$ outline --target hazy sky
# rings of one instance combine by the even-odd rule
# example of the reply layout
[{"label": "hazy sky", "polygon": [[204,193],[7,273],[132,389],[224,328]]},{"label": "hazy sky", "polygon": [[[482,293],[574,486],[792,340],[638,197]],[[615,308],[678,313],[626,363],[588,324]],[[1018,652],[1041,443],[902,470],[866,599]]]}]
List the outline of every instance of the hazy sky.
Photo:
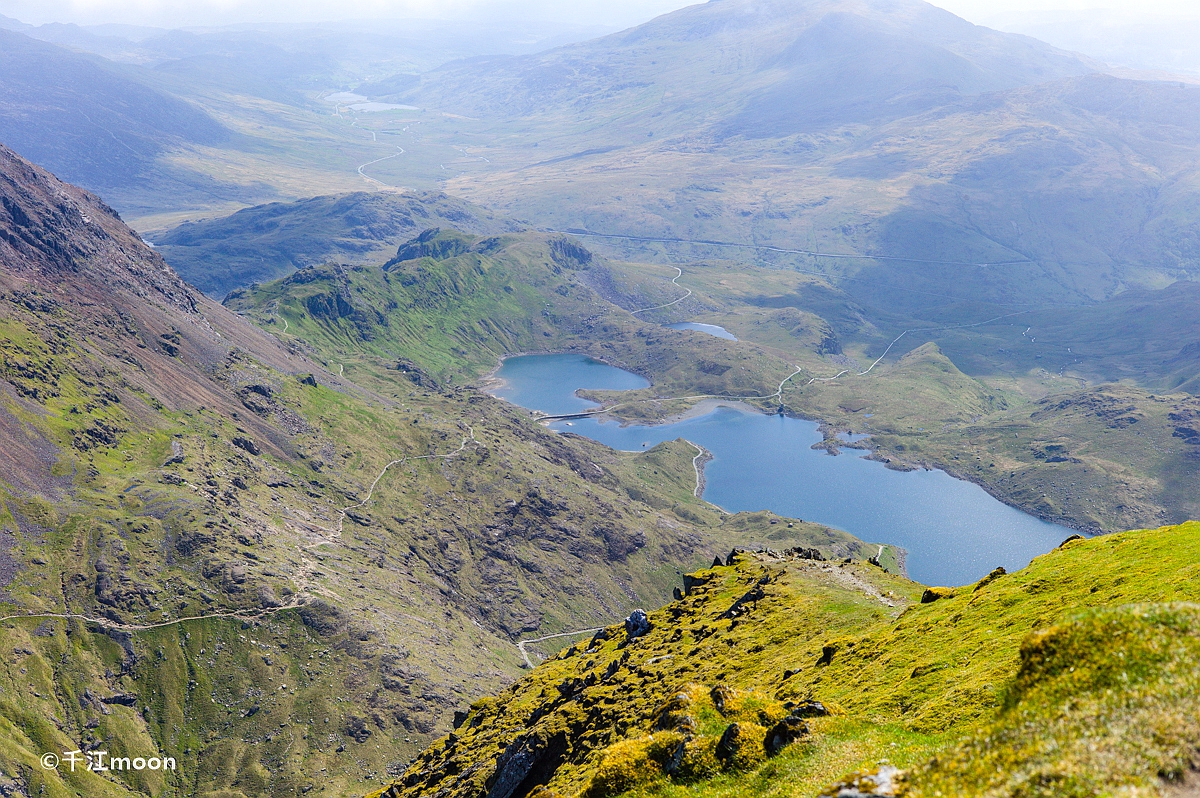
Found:
[{"label": "hazy sky", "polygon": [[[205,25],[238,22],[307,22],[333,19],[368,18],[516,16],[572,24],[627,26],[637,24],[660,14],[692,3],[685,0],[0,0],[0,14],[36,24],[55,21],[94,24],[109,22],[161,26]],[[1133,15],[1165,15],[1200,16],[1196,0],[938,0],[934,3],[983,25],[1015,12],[1043,12],[1048,10],[1117,9]]]}]

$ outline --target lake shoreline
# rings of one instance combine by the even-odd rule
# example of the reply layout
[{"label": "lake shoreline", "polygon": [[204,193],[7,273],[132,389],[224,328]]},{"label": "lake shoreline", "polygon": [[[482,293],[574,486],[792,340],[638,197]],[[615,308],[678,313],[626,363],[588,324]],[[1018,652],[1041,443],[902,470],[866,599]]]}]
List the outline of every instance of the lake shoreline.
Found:
[{"label": "lake shoreline", "polygon": [[[691,400],[668,418],[607,421],[615,413],[595,413],[596,405],[575,394],[578,385],[597,391],[631,390],[630,385],[646,385],[645,378],[582,353],[555,353],[520,362],[505,358],[490,385],[509,383],[502,398],[524,409],[537,408],[533,416],[591,410],[548,425],[552,431],[577,433],[621,452],[639,452],[670,440],[687,440],[695,473],[694,493],[701,500],[734,513],[767,510],[789,518],[806,519],[896,548],[891,567],[927,584],[970,584],[999,564],[1012,571],[1054,547],[1074,531],[1051,524],[1003,502],[973,481],[960,479],[942,469],[905,471],[874,460],[871,446],[857,434],[810,419],[760,410],[753,401],[710,396]],[[858,456],[832,457],[820,450],[854,449]]]}]

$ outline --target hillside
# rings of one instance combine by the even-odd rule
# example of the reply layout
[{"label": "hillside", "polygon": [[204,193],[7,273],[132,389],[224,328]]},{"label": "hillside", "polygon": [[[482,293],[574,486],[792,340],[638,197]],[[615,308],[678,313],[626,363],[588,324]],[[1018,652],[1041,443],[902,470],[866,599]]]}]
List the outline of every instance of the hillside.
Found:
[{"label": "hillside", "polygon": [[[742,136],[748,120],[752,136],[788,134],[898,117],[944,104],[950,99],[1084,74],[1093,70],[1085,60],[1032,39],[983,29],[918,0],[883,2],[876,0],[813,0],[804,2],[727,0],[690,6],[625,32],[537,54],[478,63],[450,64],[424,76],[420,85],[396,96],[475,117],[523,117],[579,113],[605,115],[622,110],[621,129],[658,117],[663,136],[685,132],[673,125],[689,125],[679,112],[703,98],[707,108],[702,120],[733,112],[728,124]],[[369,84],[360,90],[386,97]],[[852,59],[854,50],[870,57]]]},{"label": "hillside", "polygon": [[180,144],[228,145],[233,133],[195,105],[131,79],[117,67],[97,57],[80,54],[9,31],[0,31],[0,140],[29,159],[69,180],[101,193],[147,177],[159,155]]},{"label": "hillside", "polygon": [[394,784],[373,796],[486,796],[490,798],[570,796],[1012,796],[1187,795],[1195,783],[1197,623],[1194,550],[1200,526],[1194,524],[1069,542],[1017,573],[995,572],[971,587],[928,590],[868,566],[734,553],[723,565],[684,576],[684,597],[649,615],[648,625],[611,626],[566,648],[508,690],[474,704],[453,733],[426,751]]},{"label": "hillside", "polygon": [[300,268],[315,266],[333,258],[346,263],[383,261],[403,242],[430,227],[451,226],[461,230],[486,235],[517,230],[517,224],[498,219],[484,209],[438,193],[406,194],[356,192],[345,195],[316,197],[289,203],[275,203],[247,208],[223,218],[187,223],[165,232],[148,236],[161,255],[190,283],[219,299],[234,289],[283,277]]},{"label": "hillside", "polygon": [[790,370],[781,358],[761,351],[697,340],[695,336],[645,323],[629,312],[640,297],[608,293],[612,266],[568,237],[530,233],[483,237],[452,230],[429,229],[399,247],[395,256],[383,265],[345,266],[335,263],[308,268],[273,283],[230,293],[224,305],[274,329],[282,326],[329,362],[356,361],[374,368],[413,365],[447,383],[471,383],[494,369],[504,355],[538,351],[582,351],[654,378],[659,391],[769,395]]},{"label": "hillside", "polygon": [[[511,682],[525,666],[520,640],[595,626],[668,598],[673,578],[731,544],[761,542],[774,521],[761,515],[724,517],[693,496],[692,447],[677,441],[640,455],[621,455],[579,438],[554,435],[476,389],[450,388],[420,369],[357,369],[338,377],[306,357],[297,341],[264,334],[189,287],[97,198],[0,149],[0,580],[0,647],[13,652],[0,667],[0,765],[14,794],[266,796],[306,791],[366,792],[449,727],[456,709]],[[175,757],[179,771],[113,775],[40,767],[40,753],[99,749],[114,755]],[[819,548],[828,556],[863,556],[863,544],[823,525],[796,523],[782,543]]]}]

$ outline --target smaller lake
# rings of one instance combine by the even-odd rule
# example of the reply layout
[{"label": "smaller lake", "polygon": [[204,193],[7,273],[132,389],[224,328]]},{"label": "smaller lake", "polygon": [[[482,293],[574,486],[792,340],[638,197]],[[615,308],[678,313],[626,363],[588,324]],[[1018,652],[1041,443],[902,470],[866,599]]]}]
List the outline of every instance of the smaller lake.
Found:
[{"label": "smaller lake", "polygon": [[[938,471],[895,472],[849,448],[836,457],[810,447],[823,440],[817,423],[720,407],[706,415],[660,426],[626,426],[594,418],[552,423],[552,429],[586,436],[619,450],[643,451],[665,441],[683,438],[705,447],[714,457],[705,470],[707,487],[703,498],[732,512],[768,510],[842,529],[865,541],[894,545],[907,551],[907,571],[914,580],[927,584],[958,585],[973,583],[998,565],[1016,571],[1074,534],[1074,530],[1044,522],[996,500],[979,486]],[[501,384],[491,392],[519,406],[555,414],[578,412],[597,405],[574,396],[575,389],[628,390],[649,386],[643,378],[579,355],[539,355],[508,358],[496,375]]]},{"label": "smaller lake", "polygon": [[559,355],[533,355],[507,358],[495,376],[500,383],[489,390],[492,394],[519,406],[556,415],[574,413],[597,407],[596,403],[575,396],[575,391],[583,389],[604,390],[633,390],[649,387],[650,383],[642,377],[602,363],[582,355],[563,354]]},{"label": "smaller lake", "polygon": [[352,92],[343,91],[327,95],[323,100],[340,105],[346,105],[349,109],[359,112],[378,112],[392,110],[420,110],[414,106],[400,104],[376,102],[365,96]]},{"label": "smaller lake", "polygon": [[683,322],[664,325],[671,329],[680,330],[691,330],[705,333],[726,340],[735,341],[739,340],[734,335],[730,333],[721,326],[696,322]]}]

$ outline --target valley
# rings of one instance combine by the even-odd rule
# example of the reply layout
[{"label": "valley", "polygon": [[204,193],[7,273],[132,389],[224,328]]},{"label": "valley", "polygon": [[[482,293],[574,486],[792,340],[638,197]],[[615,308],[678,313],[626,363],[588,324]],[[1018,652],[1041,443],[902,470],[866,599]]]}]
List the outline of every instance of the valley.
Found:
[{"label": "valley", "polygon": [[[731,545],[761,542],[779,519],[763,513],[723,516],[694,496],[693,449],[676,441],[633,456],[544,430],[513,407],[411,364],[378,366],[362,353],[326,369],[296,335],[262,333],[190,288],[99,201],[4,152],[5,223],[3,456],[4,619],[0,632],[14,656],[5,666],[0,761],[34,791],[111,795],[302,791],[321,774],[319,792],[369,791],[450,723],[456,708],[509,682],[525,665],[518,641],[591,626],[666,599],[678,574]],[[181,763],[181,777],[132,773],[115,781],[90,773],[44,772],[37,753],[119,744],[116,753],[172,755]],[[875,549],[824,525],[798,523],[771,543],[820,549],[828,556],[869,556]],[[424,361],[438,366],[437,346]]]},{"label": "valley", "polygon": [[[613,33],[522,22],[343,22],[177,29],[0,24],[0,651],[0,796],[227,798],[365,795],[375,798],[1036,797],[1188,796],[1199,782],[1196,584],[1200,506],[1200,296],[1197,292],[1200,100],[1192,83],[1132,74],[1034,40],[973,25],[920,0],[713,0]],[[94,772],[45,757],[93,752],[174,761],[178,769]]]},{"label": "valley", "polygon": [[[1045,520],[1093,533],[1182,521],[1200,511],[1180,487],[1196,478],[1196,464],[1187,429],[1194,398],[1181,392],[1159,394],[1131,385],[1095,385],[1079,377],[1034,371],[1024,379],[966,374],[936,345],[937,327],[906,334],[902,354],[853,308],[853,301],[817,277],[730,263],[701,263],[682,268],[608,261],[561,236],[526,233],[484,238],[444,230],[414,238],[386,266],[314,267],[257,289],[234,292],[225,303],[271,329],[286,323],[326,364],[343,363],[356,375],[412,363],[453,384],[474,383],[508,354],[574,351],[644,376],[652,385],[619,393],[583,392],[623,421],[655,422],[684,412],[707,397],[737,399],[768,413],[779,411],[821,422],[825,446],[838,447],[838,432],[869,434],[872,457],[898,468],[935,468],[980,485],[996,498]],[[661,325],[686,318],[720,324],[739,340],[727,341],[700,332],[671,330]],[[945,332],[961,346],[967,329],[989,330],[990,315],[981,326],[967,320]]]}]

